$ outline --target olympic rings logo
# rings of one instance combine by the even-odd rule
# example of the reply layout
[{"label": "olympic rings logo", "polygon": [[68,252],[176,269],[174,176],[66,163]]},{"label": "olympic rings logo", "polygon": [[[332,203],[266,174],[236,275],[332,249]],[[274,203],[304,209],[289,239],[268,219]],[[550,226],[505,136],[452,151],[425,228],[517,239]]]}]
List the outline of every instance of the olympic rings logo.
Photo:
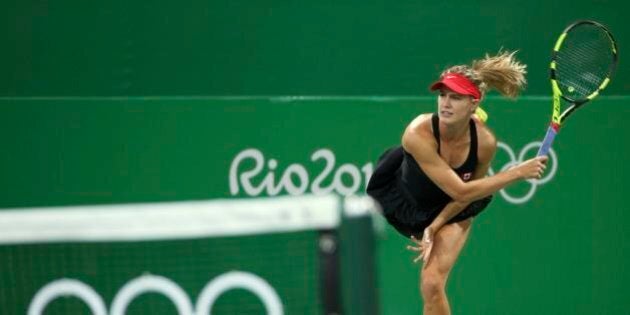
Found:
[{"label": "olympic rings logo", "polygon": [[[221,275],[206,284],[197,300],[196,306],[193,312],[193,305],[185,291],[173,281],[165,277],[154,275],[144,275],[131,280],[120,289],[113,299],[109,315],[122,315],[126,313],[127,308],[135,298],[144,293],[160,293],[169,299],[175,306],[179,315],[206,315],[211,313],[213,304],[222,293],[236,288],[248,290],[260,298],[264,305],[267,314],[276,315],[283,315],[282,303],[275,290],[263,279],[251,273],[237,271],[233,271]],[[49,303],[59,297],[74,296],[86,303],[93,315],[108,315],[103,298],[90,286],[80,281],[73,279],[59,279],[44,286],[35,294],[28,308],[28,315],[41,315]]]},{"label": "olympic rings logo", "polygon": [[[530,186],[530,187],[524,195],[520,197],[516,197],[509,194],[505,188],[500,191],[501,196],[507,201],[513,204],[522,204],[530,200],[534,195],[538,186],[549,182],[555,175],[558,165],[558,160],[555,151],[551,149],[548,156],[549,158],[548,163],[549,167],[544,177],[540,179],[533,179],[527,180]],[[528,143],[520,152],[519,152],[518,158],[512,148],[506,144],[501,142],[498,142],[497,146],[508,154],[509,161],[498,171],[500,172],[504,171],[526,160],[529,152],[534,149],[537,151],[543,143],[539,141]],[[495,174],[495,171],[490,167],[488,174],[491,176]]]}]

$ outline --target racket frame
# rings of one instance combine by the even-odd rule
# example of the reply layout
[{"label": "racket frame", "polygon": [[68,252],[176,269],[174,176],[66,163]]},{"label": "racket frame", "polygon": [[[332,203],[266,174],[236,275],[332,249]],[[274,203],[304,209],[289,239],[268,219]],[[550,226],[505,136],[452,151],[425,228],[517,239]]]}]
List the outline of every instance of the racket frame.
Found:
[{"label": "racket frame", "polygon": [[[579,20],[566,27],[555,43],[552,55],[552,60],[550,66],[550,78],[553,96],[552,115],[552,120],[541,146],[536,156],[547,155],[550,149],[554,139],[565,119],[578,108],[598,96],[600,92],[606,88],[610,81],[610,78],[616,70],[618,58],[618,51],[616,42],[612,34],[603,24],[590,20]],[[563,94],[556,79],[557,56],[565,39],[570,31],[582,24],[591,24],[605,31],[611,43],[611,50],[613,60],[608,71],[608,75],[594,92],[582,99],[574,99]],[[561,112],[562,98],[571,104],[568,108]]]}]

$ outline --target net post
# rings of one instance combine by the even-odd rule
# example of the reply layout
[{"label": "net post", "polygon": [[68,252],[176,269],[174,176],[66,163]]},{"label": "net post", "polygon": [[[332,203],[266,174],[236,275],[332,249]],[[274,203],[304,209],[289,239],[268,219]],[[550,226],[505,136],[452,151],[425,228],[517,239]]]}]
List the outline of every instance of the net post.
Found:
[{"label": "net post", "polygon": [[343,219],[340,227],[342,263],[342,273],[344,314],[376,315],[379,311],[379,303],[377,287],[378,271],[376,264],[376,228],[374,222],[376,217],[378,217],[376,203],[370,196],[349,196],[343,199]]},{"label": "net post", "polygon": [[320,286],[320,296],[322,300],[323,314],[330,315],[342,314],[341,281],[341,277],[339,247],[339,239],[338,230],[334,229],[319,230],[318,246],[319,256]]}]

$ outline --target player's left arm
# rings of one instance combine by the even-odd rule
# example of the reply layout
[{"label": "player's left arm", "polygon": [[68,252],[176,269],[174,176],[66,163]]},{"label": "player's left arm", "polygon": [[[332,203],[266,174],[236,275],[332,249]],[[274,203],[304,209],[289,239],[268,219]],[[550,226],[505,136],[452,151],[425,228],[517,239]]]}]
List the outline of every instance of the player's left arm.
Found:
[{"label": "player's left arm", "polygon": [[[431,253],[433,238],[436,232],[450,220],[467,207],[471,203],[455,201],[450,201],[432,222],[423,232],[422,239],[418,239],[413,236],[411,238],[416,246],[406,246],[409,250],[420,253],[414,260],[415,263],[421,259],[426,263]],[[497,144],[496,138],[488,128],[481,123],[478,123],[478,162],[472,177],[473,179],[477,179],[485,177],[496,152]]]},{"label": "player's left arm", "polygon": [[[482,123],[478,123],[478,162],[471,179],[477,179],[485,177],[488,171],[495,154],[497,146],[496,138],[488,128]],[[429,226],[434,232],[438,231],[441,227],[467,207],[471,203],[465,203],[451,200]]]}]

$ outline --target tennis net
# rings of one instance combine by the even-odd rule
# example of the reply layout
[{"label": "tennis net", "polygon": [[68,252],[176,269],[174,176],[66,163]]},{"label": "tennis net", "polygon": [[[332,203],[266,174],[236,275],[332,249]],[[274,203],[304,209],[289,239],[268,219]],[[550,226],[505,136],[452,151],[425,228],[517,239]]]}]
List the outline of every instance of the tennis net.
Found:
[{"label": "tennis net", "polygon": [[301,196],[260,199],[203,201],[0,210],[0,313],[5,314],[328,314],[372,314],[378,312],[375,288],[374,247],[371,218],[372,202],[366,197],[356,197],[345,200],[335,196]]}]

